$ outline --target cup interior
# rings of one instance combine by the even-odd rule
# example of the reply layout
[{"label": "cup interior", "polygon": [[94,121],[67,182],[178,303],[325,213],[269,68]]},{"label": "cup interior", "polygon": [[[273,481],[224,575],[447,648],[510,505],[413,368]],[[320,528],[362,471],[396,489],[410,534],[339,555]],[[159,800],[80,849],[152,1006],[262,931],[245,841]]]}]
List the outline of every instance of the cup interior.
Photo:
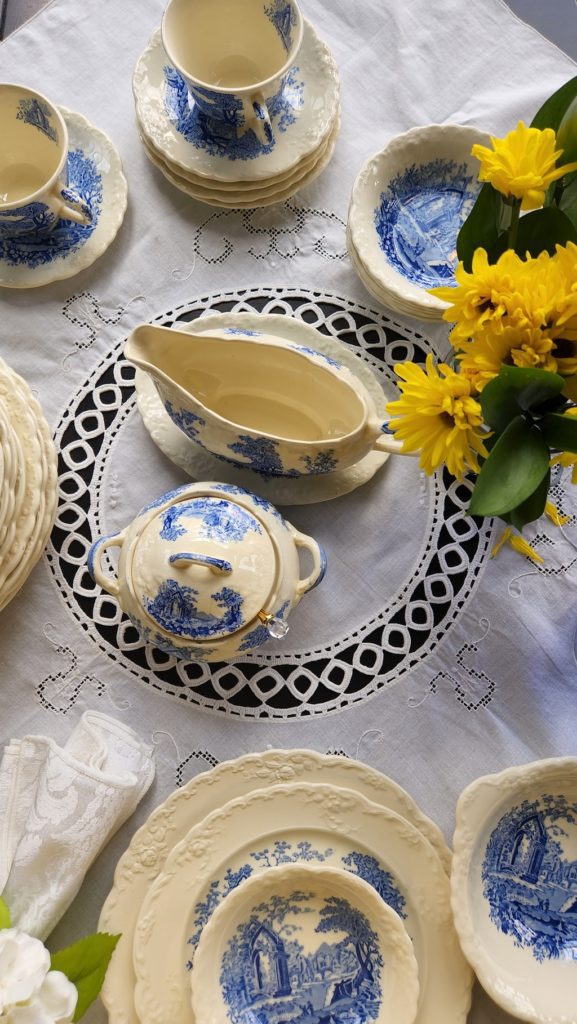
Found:
[{"label": "cup interior", "polygon": [[165,13],[163,23],[163,41],[169,57],[181,74],[199,84],[215,88],[220,91],[232,91],[263,83],[281,73],[296,53],[300,42],[301,24],[300,12],[293,0],[172,0]]},{"label": "cup interior", "polygon": [[0,136],[2,143],[0,150],[0,211],[31,197],[45,186],[58,171],[66,144],[61,119],[54,107],[38,94],[19,86],[0,84]]}]

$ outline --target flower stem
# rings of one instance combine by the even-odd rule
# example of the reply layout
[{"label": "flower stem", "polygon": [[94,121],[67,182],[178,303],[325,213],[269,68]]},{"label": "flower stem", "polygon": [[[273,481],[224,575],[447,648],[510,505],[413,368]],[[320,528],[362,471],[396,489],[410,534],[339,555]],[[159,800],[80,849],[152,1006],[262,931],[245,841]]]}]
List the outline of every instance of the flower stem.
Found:
[{"label": "flower stem", "polygon": [[508,230],[508,247],[514,250],[516,249],[520,211],[521,204],[521,200],[514,199],[511,204],[511,218]]}]

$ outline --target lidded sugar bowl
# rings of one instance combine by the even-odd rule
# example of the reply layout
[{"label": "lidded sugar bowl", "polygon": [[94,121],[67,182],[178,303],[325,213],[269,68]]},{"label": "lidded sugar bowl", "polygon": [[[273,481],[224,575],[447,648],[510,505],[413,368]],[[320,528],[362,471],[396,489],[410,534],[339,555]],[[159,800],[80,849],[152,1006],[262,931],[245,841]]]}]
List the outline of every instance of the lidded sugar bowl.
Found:
[{"label": "lidded sugar bowl", "polygon": [[[314,539],[296,530],[269,501],[234,485],[204,482],[187,485],[166,493],[143,508],[128,527],[114,535],[99,538],[90,549],[87,566],[95,581],[116,599],[146,641],[174,656],[196,661],[221,661],[245,655],[271,638],[280,638],[288,632],[287,616],[306,593],[322,581],[326,566],[324,551]],[[101,556],[110,547],[121,548],[116,576],[104,571]],[[302,579],[298,552],[302,547],[309,553],[313,569]]]}]

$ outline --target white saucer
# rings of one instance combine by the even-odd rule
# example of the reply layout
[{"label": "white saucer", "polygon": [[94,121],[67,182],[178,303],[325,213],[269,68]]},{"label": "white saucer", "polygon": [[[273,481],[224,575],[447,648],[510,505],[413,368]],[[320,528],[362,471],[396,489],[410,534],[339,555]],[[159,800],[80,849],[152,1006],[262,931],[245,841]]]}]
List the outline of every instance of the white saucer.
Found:
[{"label": "white saucer", "polygon": [[225,209],[247,209],[267,207],[292,197],[296,192],[316,179],[326,168],[332,157],[336,140],[340,126],[340,112],[330,135],[322,144],[314,155],[312,163],[307,162],[304,171],[299,164],[293,175],[289,175],[277,184],[265,185],[260,189],[252,189],[246,193],[243,188],[236,192],[231,190],[221,191],[217,182],[212,188],[196,184],[174,172],[173,166],[153,152],[144,139],[142,139],[145,151],[149,159],[172,185],[190,197],[210,205]]},{"label": "white saucer", "polygon": [[[332,473],[298,477],[265,477],[250,469],[244,470],[213,455],[192,441],[175,425],[166,412],[151,378],[137,370],[135,382],[138,408],[145,426],[153,440],[165,455],[194,479],[215,479],[245,487],[280,505],[300,505],[326,501],[347,493],[368,482],[389,457],[387,453],[372,452],[353,466]],[[300,320],[280,314],[242,313],[212,314],[189,323],[178,322],[178,329],[198,333],[234,326],[260,330],[306,344],[339,361],[359,377],[378,403],[378,407],[385,416],[385,399],[381,386],[372,371],[349,346],[338,340],[322,334]]]},{"label": "white saucer", "polygon": [[305,20],[302,46],[278,111],[272,118],[274,141],[270,146],[262,146],[251,131],[232,139],[208,137],[205,126],[193,105],[189,107],[188,91],[183,81],[169,65],[157,30],[137,63],[133,78],[133,89],[138,123],[150,147],[157,151],[177,169],[217,181],[255,181],[286,173],[297,166],[301,160],[315,151],[330,132],[335,121],[339,103],[339,82],[337,66],[327,46],[319,39],[310,23]]},{"label": "white saucer", "polygon": [[79,114],[60,108],[68,128],[70,149],[68,163],[70,185],[85,199],[89,201],[94,214],[93,224],[85,226],[62,220],[50,234],[39,238],[21,238],[17,240],[0,240],[0,287],[29,288],[41,286],[73,276],[90,266],[112,243],[124,218],[127,202],[127,186],[118,152],[108,137]]}]

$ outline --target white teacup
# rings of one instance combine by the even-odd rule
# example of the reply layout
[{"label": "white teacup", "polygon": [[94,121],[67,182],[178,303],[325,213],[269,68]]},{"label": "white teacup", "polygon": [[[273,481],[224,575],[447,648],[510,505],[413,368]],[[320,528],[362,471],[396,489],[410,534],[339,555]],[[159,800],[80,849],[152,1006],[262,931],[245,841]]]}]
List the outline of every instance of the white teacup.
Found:
[{"label": "white teacup", "polygon": [[303,24],[301,14],[295,0],[170,0],[162,21],[162,40],[168,58],[187,84],[199,109],[211,119],[222,121],[236,128],[239,134],[252,129],[262,144],[268,145],[274,140],[267,104],[283,89],[285,77],[294,62],[302,41]]},{"label": "white teacup", "polygon": [[61,217],[85,225],[92,222],[91,208],[68,186],[68,132],[60,111],[42,95],[24,86],[0,83],[0,237],[14,237],[50,231]]}]

